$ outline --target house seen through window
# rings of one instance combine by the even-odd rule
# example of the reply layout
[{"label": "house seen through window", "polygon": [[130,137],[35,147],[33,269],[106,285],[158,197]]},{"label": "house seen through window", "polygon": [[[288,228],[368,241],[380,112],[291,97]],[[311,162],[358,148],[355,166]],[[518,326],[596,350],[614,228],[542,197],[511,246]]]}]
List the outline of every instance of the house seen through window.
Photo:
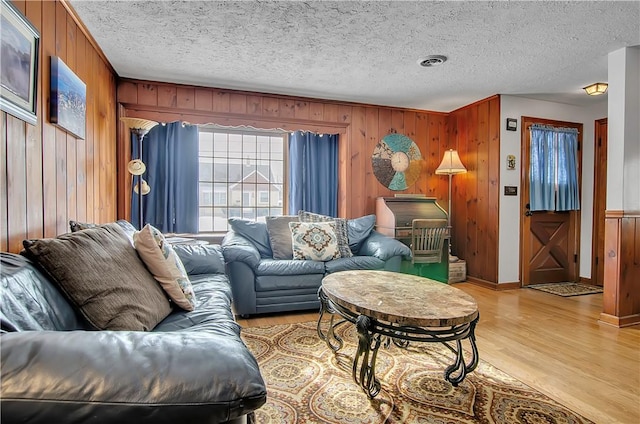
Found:
[{"label": "house seen through window", "polygon": [[228,227],[227,219],[231,217],[240,217],[253,220],[273,215],[282,215],[286,197],[285,176],[285,147],[287,140],[287,134],[283,132],[241,131],[223,129],[204,126],[199,129],[199,232],[218,232],[227,231]]}]

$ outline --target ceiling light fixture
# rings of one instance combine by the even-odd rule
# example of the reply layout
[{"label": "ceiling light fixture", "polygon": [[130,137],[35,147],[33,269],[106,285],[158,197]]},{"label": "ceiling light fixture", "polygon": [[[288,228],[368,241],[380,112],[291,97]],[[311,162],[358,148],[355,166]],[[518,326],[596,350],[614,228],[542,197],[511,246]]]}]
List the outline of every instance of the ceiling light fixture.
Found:
[{"label": "ceiling light fixture", "polygon": [[418,64],[423,67],[431,67],[440,65],[446,61],[448,57],[441,55],[430,55],[425,58],[418,61]]},{"label": "ceiling light fixture", "polygon": [[599,82],[587,86],[582,88],[584,89],[587,94],[593,96],[600,95],[606,93],[608,88],[608,84],[606,83]]}]

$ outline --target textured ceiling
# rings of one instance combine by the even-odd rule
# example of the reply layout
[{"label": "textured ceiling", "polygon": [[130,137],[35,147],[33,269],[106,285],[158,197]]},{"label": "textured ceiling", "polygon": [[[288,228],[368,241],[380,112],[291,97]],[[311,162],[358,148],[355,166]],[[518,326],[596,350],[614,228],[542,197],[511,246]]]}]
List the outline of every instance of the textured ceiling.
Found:
[{"label": "textured ceiling", "polygon": [[[606,1],[458,2],[402,1],[385,2],[279,1],[99,1],[69,0],[71,4],[121,77],[367,103],[447,112],[494,94],[512,94],[584,106],[605,99],[586,96],[580,88],[596,81],[607,81],[607,54],[623,47],[640,45],[640,2]],[[431,68],[420,67],[417,62],[429,54],[442,54],[449,58],[443,65]]]}]

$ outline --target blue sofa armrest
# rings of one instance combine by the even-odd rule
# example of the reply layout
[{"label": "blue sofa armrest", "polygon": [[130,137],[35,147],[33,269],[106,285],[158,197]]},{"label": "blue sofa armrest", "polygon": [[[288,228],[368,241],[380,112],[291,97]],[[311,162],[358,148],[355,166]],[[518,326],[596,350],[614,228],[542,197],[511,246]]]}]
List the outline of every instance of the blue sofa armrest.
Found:
[{"label": "blue sofa armrest", "polygon": [[261,257],[257,247],[246,238],[233,231],[229,231],[225,236],[221,244],[222,251],[224,259],[227,264],[234,262],[244,262],[253,270],[255,270],[260,262]]},{"label": "blue sofa armrest", "polygon": [[368,237],[364,241],[359,250],[358,255],[363,256],[372,256],[382,260],[386,261],[395,256],[401,256],[407,260],[411,258],[411,250],[406,245],[395,239],[381,234],[373,230]]},{"label": "blue sofa armrest", "polygon": [[186,271],[188,275],[209,274],[225,274],[225,265],[221,247],[218,245],[201,245],[177,244],[172,247],[184,265]]}]

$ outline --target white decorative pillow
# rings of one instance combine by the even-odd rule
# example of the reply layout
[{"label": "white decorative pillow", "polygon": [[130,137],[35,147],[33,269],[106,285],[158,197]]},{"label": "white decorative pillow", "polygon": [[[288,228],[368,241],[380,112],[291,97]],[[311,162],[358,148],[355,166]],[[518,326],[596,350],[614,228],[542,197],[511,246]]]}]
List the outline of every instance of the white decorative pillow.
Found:
[{"label": "white decorative pillow", "polygon": [[191,283],[180,259],[172,247],[165,239],[163,234],[157,229],[147,223],[143,229],[135,233],[133,237],[135,248],[147,267],[164,290],[174,302],[178,306],[188,311],[195,310],[195,297]]},{"label": "white decorative pillow", "polygon": [[293,259],[298,260],[304,260],[327,261],[341,257],[336,232],[336,222],[290,222],[289,225],[292,235]]}]

